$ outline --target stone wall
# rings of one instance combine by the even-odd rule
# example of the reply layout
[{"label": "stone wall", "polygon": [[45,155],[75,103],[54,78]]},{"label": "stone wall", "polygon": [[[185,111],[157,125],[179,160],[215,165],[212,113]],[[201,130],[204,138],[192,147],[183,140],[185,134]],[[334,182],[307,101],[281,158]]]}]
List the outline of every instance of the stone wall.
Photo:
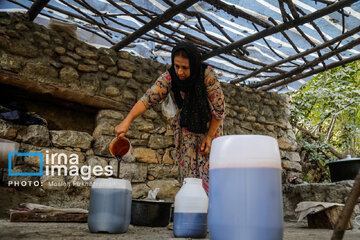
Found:
[{"label": "stone wall", "polygon": [[[94,117],[95,127],[92,134],[76,130],[54,130],[45,126],[33,125],[27,126],[19,125],[0,119],[0,137],[20,142],[20,151],[56,152],[75,153],[79,154],[79,165],[107,165],[116,166],[116,160],[109,154],[108,147],[114,135],[114,128],[126,115],[131,106],[143,95],[146,90],[167,67],[151,60],[133,56],[127,52],[115,52],[110,49],[102,48],[98,49],[71,37],[67,33],[54,31],[27,21],[22,14],[14,14],[0,13],[0,68],[3,73],[15,73],[19,76],[48,86],[61,87],[92,96],[98,96],[116,101],[119,110],[97,109]],[[301,165],[294,134],[289,123],[289,100],[286,95],[258,91],[225,83],[221,83],[225,95],[226,105],[226,117],[224,121],[224,134],[260,134],[272,136],[278,140],[282,161],[284,182],[295,176],[301,178]],[[173,133],[162,114],[160,105],[147,111],[132,124],[127,135],[134,149],[135,158],[130,162],[121,164],[121,177],[131,180],[134,198],[141,198],[146,196],[149,189],[160,188],[159,199],[172,199],[179,189],[178,174],[176,170],[172,170],[174,152]],[[50,187],[49,182],[68,183],[80,181],[77,177],[62,176],[50,178],[46,176],[28,178],[34,180],[41,180],[43,186],[33,191],[44,201],[52,202],[58,205],[87,206],[89,195],[89,186],[84,185],[80,187],[58,185]],[[31,159],[24,158],[18,161],[15,171],[38,170],[39,165]],[[5,182],[10,179],[16,179],[21,177],[6,177]]]},{"label": "stone wall", "polygon": [[[308,184],[310,183],[295,184],[283,184],[284,216],[289,219],[294,219],[298,217],[295,211],[296,207],[299,202],[308,201],[320,202],[339,203],[345,203],[354,184],[354,180],[348,180],[332,183],[316,183]],[[360,214],[360,200],[359,200],[353,211],[352,218]]]}]

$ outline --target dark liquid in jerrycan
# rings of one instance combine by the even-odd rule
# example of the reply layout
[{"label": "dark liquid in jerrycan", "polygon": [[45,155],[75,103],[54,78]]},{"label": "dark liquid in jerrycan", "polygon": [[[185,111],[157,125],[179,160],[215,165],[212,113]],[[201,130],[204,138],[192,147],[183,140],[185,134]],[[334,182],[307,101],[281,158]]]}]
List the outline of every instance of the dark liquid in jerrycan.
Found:
[{"label": "dark liquid in jerrycan", "polygon": [[124,233],[128,230],[131,218],[131,210],[132,192],[126,189],[109,189],[93,188],[91,191],[91,197],[89,213],[88,220],[88,225],[90,232]]},{"label": "dark liquid in jerrycan", "polygon": [[173,230],[175,237],[197,238],[205,238],[207,234],[207,213],[174,213],[174,230]]},{"label": "dark liquid in jerrycan", "polygon": [[210,170],[209,212],[209,221],[210,239],[215,240],[220,240],[224,239],[231,240],[237,240],[241,239],[248,240],[281,240],[283,236],[283,214],[282,203],[281,180],[281,170],[273,168],[225,168],[221,169],[214,169]]},{"label": "dark liquid in jerrycan", "polygon": [[126,139],[122,138],[118,138],[114,140],[113,140],[110,145],[109,149],[112,154],[113,155],[117,157],[122,157],[129,151],[130,147],[130,142]]}]

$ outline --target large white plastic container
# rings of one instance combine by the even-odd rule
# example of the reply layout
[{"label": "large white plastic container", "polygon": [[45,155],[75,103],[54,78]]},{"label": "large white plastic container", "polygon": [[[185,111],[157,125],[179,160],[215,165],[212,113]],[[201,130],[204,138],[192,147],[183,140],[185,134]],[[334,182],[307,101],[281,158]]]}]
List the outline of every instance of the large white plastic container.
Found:
[{"label": "large white plastic container", "polygon": [[202,238],[206,237],[207,233],[207,219],[208,201],[208,197],[202,185],[202,179],[192,178],[185,178],[183,185],[175,197],[174,212],[174,223],[173,232],[176,237]]},{"label": "large white plastic container", "polygon": [[127,231],[130,223],[131,217],[132,190],[129,180],[109,178],[108,179],[102,178],[96,178],[92,186],[90,198],[90,206],[88,220],[88,225],[90,232],[123,233]]},{"label": "large white plastic container", "polygon": [[255,240],[280,240],[283,236],[283,213],[281,179],[281,161],[277,141],[273,138],[268,136],[254,135],[230,135],[217,138],[213,141],[210,155],[209,210],[209,223],[210,239],[215,240],[236,240],[240,239]]}]

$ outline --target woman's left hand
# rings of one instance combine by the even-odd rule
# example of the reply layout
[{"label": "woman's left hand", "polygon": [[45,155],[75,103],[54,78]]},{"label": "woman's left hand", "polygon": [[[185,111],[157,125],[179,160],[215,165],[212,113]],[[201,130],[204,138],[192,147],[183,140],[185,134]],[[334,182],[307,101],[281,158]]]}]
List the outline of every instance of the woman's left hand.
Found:
[{"label": "woman's left hand", "polygon": [[201,147],[201,154],[206,155],[204,154],[208,154],[210,152],[211,144],[213,139],[214,138],[209,136],[209,135],[206,135],[202,142]]}]

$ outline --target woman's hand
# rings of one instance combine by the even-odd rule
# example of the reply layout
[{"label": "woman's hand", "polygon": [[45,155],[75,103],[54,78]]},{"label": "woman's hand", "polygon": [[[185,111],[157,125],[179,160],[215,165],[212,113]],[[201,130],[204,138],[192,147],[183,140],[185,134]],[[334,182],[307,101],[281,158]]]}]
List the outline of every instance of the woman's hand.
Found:
[{"label": "woman's hand", "polygon": [[213,139],[214,138],[208,135],[206,135],[202,142],[201,147],[201,154],[203,154],[204,155],[209,153],[210,152],[211,144]]},{"label": "woman's hand", "polygon": [[120,124],[115,127],[115,133],[116,137],[125,137],[125,135],[127,132],[129,128],[131,122],[130,122],[125,119],[124,119]]},{"label": "woman's hand", "polygon": [[212,116],[209,129],[206,136],[205,137],[202,142],[200,152],[204,155],[209,153],[210,151],[212,141],[215,137],[216,131],[221,124],[222,123],[222,119],[217,119],[213,116]]}]

